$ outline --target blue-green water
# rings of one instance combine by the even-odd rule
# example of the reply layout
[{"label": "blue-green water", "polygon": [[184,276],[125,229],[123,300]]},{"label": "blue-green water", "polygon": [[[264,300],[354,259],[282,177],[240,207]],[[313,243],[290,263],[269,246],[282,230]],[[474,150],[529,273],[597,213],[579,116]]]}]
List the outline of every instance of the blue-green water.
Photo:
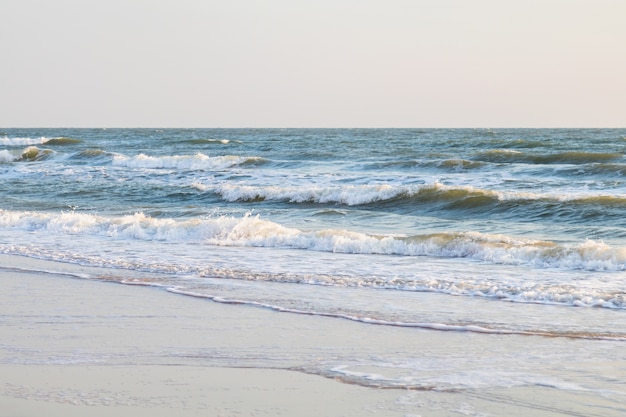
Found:
[{"label": "blue-green water", "polygon": [[275,309],[284,312],[324,315],[375,324],[508,335],[543,335],[619,345],[626,341],[626,129],[419,130],[415,129],[5,129],[0,132],[0,253],[106,268],[106,279],[139,284],[125,272],[138,270],[152,274],[140,283],[164,286],[173,292]]}]

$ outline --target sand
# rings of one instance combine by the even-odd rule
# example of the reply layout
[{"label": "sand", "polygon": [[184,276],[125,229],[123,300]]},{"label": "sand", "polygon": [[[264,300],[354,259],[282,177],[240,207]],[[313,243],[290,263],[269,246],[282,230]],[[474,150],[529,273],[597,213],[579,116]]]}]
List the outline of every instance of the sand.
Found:
[{"label": "sand", "polygon": [[[169,293],[162,289],[88,280],[44,273],[21,271],[4,267],[0,270],[0,417],[111,416],[415,416],[582,416],[603,415],[602,398],[577,392],[576,405],[568,392],[534,387],[468,392],[443,392],[422,390],[382,389],[351,384],[301,368],[303,361],[315,364],[315,349],[330,349],[338,355],[359,345],[365,351],[385,348],[385,338],[393,337],[398,330],[324,317],[291,315],[248,306],[227,305]],[[412,333],[413,343],[428,345],[462,344],[468,337],[458,333],[420,330]],[[416,352],[425,347],[415,346]]]},{"label": "sand", "polygon": [[[367,388],[337,382],[323,377],[282,369],[258,369],[242,366],[220,367],[214,363],[237,361],[237,357],[211,359],[211,338],[220,339],[222,345],[230,345],[235,352],[252,337],[266,345],[276,336],[269,325],[266,332],[259,325],[260,317],[269,312],[238,308],[166,293],[160,289],[123,286],[119,284],[88,281],[44,274],[0,270],[0,284],[4,289],[0,296],[2,319],[0,354],[0,416],[219,416],[333,416],[364,415],[389,408],[386,403],[395,401],[397,393],[377,392]],[[193,347],[206,344],[207,366],[197,366],[198,359],[184,357]],[[161,352],[169,346],[179,350],[168,355]],[[230,344],[225,338],[233,338]]]}]

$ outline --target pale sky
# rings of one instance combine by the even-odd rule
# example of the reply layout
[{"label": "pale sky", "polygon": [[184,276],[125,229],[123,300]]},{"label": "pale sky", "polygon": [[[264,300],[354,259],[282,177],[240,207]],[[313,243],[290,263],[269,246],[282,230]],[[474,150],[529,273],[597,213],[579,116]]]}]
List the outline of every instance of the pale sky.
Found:
[{"label": "pale sky", "polygon": [[626,0],[112,0],[0,0],[0,127],[626,127]]}]

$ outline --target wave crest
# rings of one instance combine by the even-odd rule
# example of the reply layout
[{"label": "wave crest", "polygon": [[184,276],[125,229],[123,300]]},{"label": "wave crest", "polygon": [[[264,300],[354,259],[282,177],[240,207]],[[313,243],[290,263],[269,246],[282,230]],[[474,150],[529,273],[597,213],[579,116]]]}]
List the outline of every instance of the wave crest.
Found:
[{"label": "wave crest", "polygon": [[46,137],[33,138],[29,137],[9,137],[5,136],[0,138],[0,145],[5,146],[22,146],[41,145],[45,144],[52,145],[68,145],[83,142],[79,139],[67,137],[56,137],[52,138]]},{"label": "wave crest", "polygon": [[51,150],[47,149],[40,149],[35,146],[30,146],[22,151],[19,158],[16,160],[22,161],[26,161],[30,162],[43,160],[49,157],[55,153]]},{"label": "wave crest", "polygon": [[8,163],[16,161],[20,157],[18,156],[8,150],[0,150],[0,163]]},{"label": "wave crest", "polygon": [[330,229],[315,231],[307,231],[286,227],[258,216],[203,218],[184,220],[153,218],[140,213],[117,217],[103,217],[90,214],[72,212],[54,213],[24,212],[0,210],[0,227],[9,229],[36,230],[64,234],[96,235],[119,239],[151,240],[173,242],[189,242],[222,246],[234,246],[271,247],[354,254],[369,254],[463,258],[498,264],[527,265],[532,267],[598,271],[626,271],[626,248],[609,246],[602,242],[589,240],[576,245],[562,245],[547,241],[542,241],[476,232],[454,232],[400,237],[372,235],[354,231]]},{"label": "wave crest", "polygon": [[401,188],[393,187],[389,185],[367,185],[357,186],[353,185],[337,187],[281,187],[277,186],[261,187],[224,184],[213,190],[228,201],[287,201],[293,203],[317,203],[321,204],[334,203],[349,205],[361,205],[383,200],[388,200],[396,197],[405,191]]},{"label": "wave crest", "polygon": [[195,182],[191,186],[203,192],[212,193],[229,202],[284,202],[292,204],[308,204],[362,206],[368,206],[398,213],[413,213],[435,211],[465,211],[473,216],[482,216],[495,212],[517,218],[521,213],[526,219],[534,217],[540,219],[557,218],[574,221],[581,218],[602,217],[613,219],[618,223],[622,221],[624,213],[620,212],[626,208],[626,198],[619,196],[613,196],[589,194],[549,194],[518,191],[499,191],[483,189],[470,186],[451,186],[438,183],[406,186],[383,184],[372,185],[302,186],[257,186],[226,183],[218,185]]},{"label": "wave crest", "polygon": [[605,162],[620,159],[625,155],[619,153],[602,153],[575,151],[563,152],[551,154],[533,154],[514,150],[498,149],[479,153],[477,159],[485,162],[508,163],[550,164],[584,164]]},{"label": "wave crest", "polygon": [[115,155],[113,161],[113,165],[131,168],[164,169],[205,170],[219,170],[241,165],[258,162],[263,159],[259,157],[247,157],[228,155],[224,156],[210,157],[204,154],[200,153],[193,155],[159,156],[161,157],[149,156],[142,153],[136,156],[130,157],[123,155]]},{"label": "wave crest", "polygon": [[198,183],[193,183],[194,187],[202,191],[209,191],[217,193],[224,199],[231,202],[240,201],[256,202],[261,201],[283,201],[293,203],[339,204],[353,206],[387,203],[393,204],[397,207],[403,204],[434,203],[445,203],[450,208],[468,208],[487,205],[503,200],[528,197],[525,193],[502,193],[488,190],[484,190],[469,186],[449,186],[438,183],[415,186],[393,186],[388,184],[368,185],[355,185],[320,187],[309,187],[295,186],[289,187],[271,186],[267,187],[224,184],[217,187],[212,187]]}]

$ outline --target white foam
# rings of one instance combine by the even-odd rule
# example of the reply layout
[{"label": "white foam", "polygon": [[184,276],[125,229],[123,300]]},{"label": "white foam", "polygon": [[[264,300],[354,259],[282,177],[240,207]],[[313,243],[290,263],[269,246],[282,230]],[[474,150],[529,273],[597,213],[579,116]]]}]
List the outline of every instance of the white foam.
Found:
[{"label": "white foam", "polygon": [[449,233],[408,237],[371,235],[359,232],[336,229],[305,231],[284,226],[257,216],[230,217],[226,216],[177,220],[165,218],[152,218],[141,213],[117,217],[107,217],[75,212],[50,213],[0,210],[0,227],[10,229],[37,230],[66,235],[95,235],[118,239],[175,242],[188,242],[224,246],[288,248],[351,254],[369,254],[466,258],[491,263],[571,270],[612,271],[626,271],[626,247],[612,247],[602,242],[589,240],[575,245],[561,245],[548,242],[475,232]]},{"label": "white foam", "polygon": [[331,187],[306,187],[302,186],[286,187],[272,186],[264,187],[223,184],[214,190],[228,201],[243,201],[259,199],[285,201],[297,203],[308,202],[323,203],[337,203],[349,205],[357,205],[386,200],[396,197],[407,190],[403,187],[396,187],[389,185],[354,185]]},{"label": "white foam", "polygon": [[218,170],[225,169],[251,161],[259,160],[259,158],[251,157],[245,157],[228,155],[224,156],[210,157],[204,154],[200,153],[193,155],[185,155],[163,156],[158,157],[145,155],[144,153],[131,157],[123,155],[115,155],[113,161],[114,166],[134,168],[161,169],[205,170]]},{"label": "white foam", "polygon": [[0,137],[0,145],[7,146],[20,146],[39,145],[48,142],[51,138],[42,137],[38,138],[20,137],[10,137],[4,136],[6,137]]},{"label": "white foam", "polygon": [[[217,185],[195,182],[191,185],[200,191],[217,193],[225,200],[230,202],[263,200],[272,201],[285,201],[293,203],[344,204],[350,206],[362,205],[392,200],[398,198],[414,198],[423,195],[426,200],[436,202],[438,197],[443,201],[450,201],[475,196],[482,196],[490,198],[496,201],[543,200],[559,202],[573,201],[592,198],[602,198],[607,196],[597,193],[583,192],[567,193],[566,189],[556,193],[542,193],[519,191],[500,191],[484,189],[471,186],[463,186],[445,185],[438,182],[419,185],[380,184],[347,185],[343,186],[331,185],[320,185],[268,186],[225,183]],[[446,196],[448,192],[461,192],[460,196],[452,194]],[[432,196],[426,195],[432,192]]]},{"label": "white foam", "polygon": [[20,158],[7,150],[0,150],[0,163],[6,163],[15,161]]}]

